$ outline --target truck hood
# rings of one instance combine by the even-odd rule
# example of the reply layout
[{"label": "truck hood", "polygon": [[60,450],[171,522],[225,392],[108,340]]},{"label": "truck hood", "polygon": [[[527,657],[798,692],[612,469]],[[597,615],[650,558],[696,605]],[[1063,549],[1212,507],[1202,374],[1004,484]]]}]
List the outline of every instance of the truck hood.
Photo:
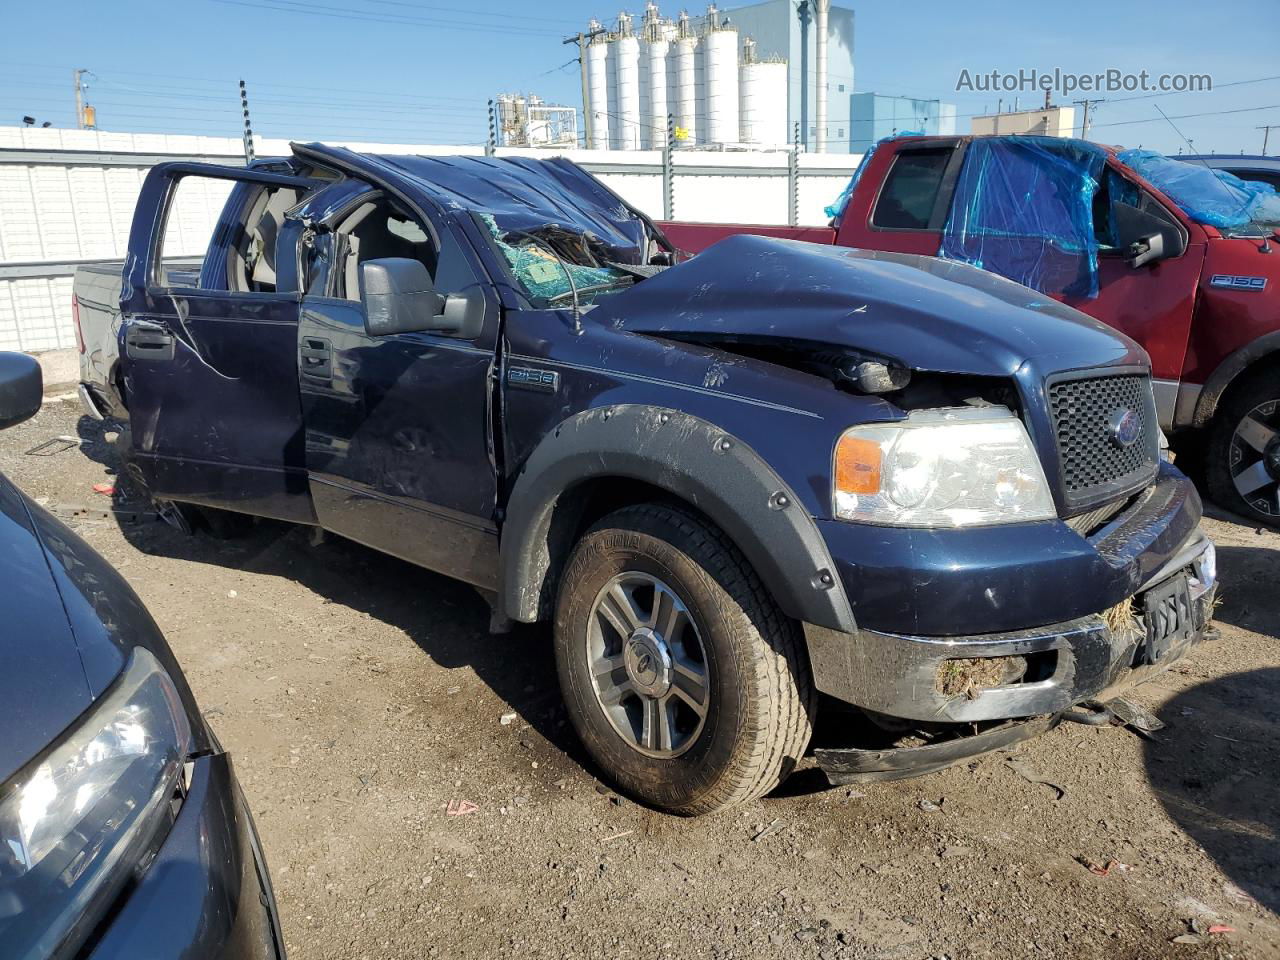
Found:
[{"label": "truck hood", "polygon": [[1148,364],[1146,355],[1135,342],[1091,317],[1025,287],[971,266],[931,257],[832,247],[775,238],[740,235],[723,239],[695,257],[604,301],[589,314],[591,319],[628,332],[714,343],[775,338],[847,347],[881,356],[913,370],[1008,377],[1029,361],[1042,373],[1120,364]]}]

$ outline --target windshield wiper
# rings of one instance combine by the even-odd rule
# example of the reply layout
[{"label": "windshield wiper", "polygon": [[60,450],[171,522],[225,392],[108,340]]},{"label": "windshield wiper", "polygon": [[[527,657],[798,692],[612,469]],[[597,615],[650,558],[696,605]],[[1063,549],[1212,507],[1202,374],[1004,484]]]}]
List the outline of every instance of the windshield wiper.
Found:
[{"label": "windshield wiper", "polygon": [[608,282],[580,287],[575,290],[565,291],[546,298],[547,304],[553,304],[566,299],[591,293],[604,291],[617,288],[621,286],[633,286],[637,280],[632,277],[622,277]]}]

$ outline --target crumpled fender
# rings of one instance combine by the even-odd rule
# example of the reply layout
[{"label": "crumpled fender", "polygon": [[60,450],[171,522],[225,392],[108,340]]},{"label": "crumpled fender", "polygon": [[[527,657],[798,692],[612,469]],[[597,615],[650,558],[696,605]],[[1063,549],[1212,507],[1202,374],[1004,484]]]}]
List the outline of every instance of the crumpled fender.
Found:
[{"label": "crumpled fender", "polygon": [[529,623],[538,619],[553,586],[553,559],[563,559],[571,544],[550,544],[553,516],[562,497],[572,497],[573,487],[597,477],[631,478],[659,487],[697,508],[724,531],[742,551],[784,612],[797,619],[850,633],[857,629],[845,590],[818,527],[789,486],[751,447],[716,425],[677,410],[638,404],[597,407],[571,416],[545,436],[526,461],[509,499],[501,539],[501,601],[508,617]]}]

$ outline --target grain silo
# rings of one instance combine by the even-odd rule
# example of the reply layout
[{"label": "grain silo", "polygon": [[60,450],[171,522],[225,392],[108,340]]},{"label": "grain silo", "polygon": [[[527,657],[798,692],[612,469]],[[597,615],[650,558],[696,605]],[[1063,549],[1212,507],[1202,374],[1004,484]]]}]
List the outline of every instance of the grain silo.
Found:
[{"label": "grain silo", "polygon": [[702,42],[703,52],[707,127],[706,142],[714,144],[737,143],[740,133],[739,113],[740,105],[738,50],[739,38],[737,30],[726,17],[721,21],[719,11],[713,3],[707,10],[706,29]]},{"label": "grain silo", "polygon": [[668,119],[675,128],[678,147],[779,146],[787,142],[787,63],[776,55],[758,57],[752,52],[740,58],[738,29],[713,3],[704,17],[692,18],[682,11],[677,20],[663,19],[655,2],[650,0],[637,30],[629,13],[619,13],[614,30],[607,30],[593,19],[585,60],[587,96],[591,133],[588,144],[591,149],[660,149],[664,146]]},{"label": "grain silo", "polygon": [[696,67],[697,39],[693,32],[688,14],[682,12],[679,17],[676,35],[669,58],[672,81],[670,103],[676,126],[685,132],[682,143],[691,145],[697,141],[697,72]]},{"label": "grain silo", "polygon": [[623,12],[619,17],[618,35],[612,43],[611,56],[613,60],[616,91],[616,107],[611,118],[611,145],[616,149],[632,150],[639,149],[641,121],[640,100],[639,41],[633,33],[631,16]]},{"label": "grain silo", "polygon": [[589,103],[584,105],[584,112],[589,112],[590,120],[588,125],[591,135],[588,145],[589,149],[608,149],[610,145],[609,69],[608,62],[609,45],[600,23],[593,19],[588,27],[593,36],[586,49],[588,90]]},{"label": "grain silo", "polygon": [[668,114],[670,110],[669,97],[668,61],[671,46],[669,22],[662,21],[656,3],[651,2],[647,4],[642,30],[642,43],[641,110],[643,122],[640,137],[642,149],[661,148],[665,139]]},{"label": "grain silo", "polygon": [[755,41],[747,37],[743,42],[740,81],[740,139],[743,145],[769,147],[785,145],[788,141],[787,124],[787,62],[781,58],[758,59]]}]

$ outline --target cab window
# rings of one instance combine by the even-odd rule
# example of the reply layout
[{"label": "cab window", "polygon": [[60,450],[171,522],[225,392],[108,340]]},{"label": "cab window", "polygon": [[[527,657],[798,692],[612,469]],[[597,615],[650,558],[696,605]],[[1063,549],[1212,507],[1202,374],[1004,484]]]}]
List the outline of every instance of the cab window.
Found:
[{"label": "cab window", "polygon": [[369,260],[392,258],[414,259],[424,263],[439,293],[455,293],[475,282],[475,275],[455,240],[446,234],[439,249],[424,225],[397,203],[380,194],[371,194],[367,200],[344,214],[334,227],[328,243],[312,245],[305,260],[308,295],[324,295],[355,301],[360,299],[360,267]]},{"label": "cab window", "polygon": [[893,230],[928,230],[945,171],[954,150],[950,147],[932,149],[904,150],[897,154],[878,198],[871,222],[874,227]]}]

